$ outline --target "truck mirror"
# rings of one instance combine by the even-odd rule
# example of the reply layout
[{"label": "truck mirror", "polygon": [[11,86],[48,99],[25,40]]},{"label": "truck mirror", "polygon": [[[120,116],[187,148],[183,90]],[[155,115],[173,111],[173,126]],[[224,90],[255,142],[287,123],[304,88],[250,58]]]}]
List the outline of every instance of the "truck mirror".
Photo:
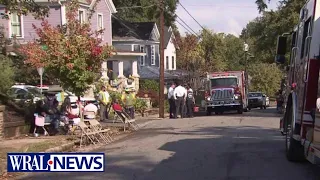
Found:
[{"label": "truck mirror", "polygon": [[276,63],[283,64],[285,63],[286,45],[287,47],[287,37],[283,36],[279,36],[278,39],[277,44],[276,57],[275,59]]}]

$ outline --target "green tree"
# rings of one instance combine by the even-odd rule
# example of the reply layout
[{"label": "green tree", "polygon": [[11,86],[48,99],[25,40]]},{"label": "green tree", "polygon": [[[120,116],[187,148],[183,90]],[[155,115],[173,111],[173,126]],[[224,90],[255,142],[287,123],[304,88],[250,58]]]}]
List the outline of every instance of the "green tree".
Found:
[{"label": "green tree", "polygon": [[[152,21],[159,22],[160,13],[159,8],[159,4],[158,0],[151,1],[149,0],[113,0],[114,3],[116,7],[119,12],[118,16],[126,20],[135,22],[139,22]],[[178,0],[165,0],[164,3],[164,9],[165,23],[167,26],[171,26],[175,27],[175,24],[174,24],[176,16],[175,13],[177,6]]]},{"label": "green tree", "polygon": [[79,4],[77,0],[72,0],[67,3],[66,9],[67,13],[66,15],[67,23],[64,27],[52,27],[45,19],[41,24],[41,28],[35,27],[38,37],[37,42],[31,42],[26,46],[21,47],[21,53],[25,55],[25,63],[26,63],[34,67],[45,67],[45,72],[58,80],[62,87],[67,90],[73,92],[79,97],[100,77],[101,69],[101,63],[111,56],[112,51],[111,47],[106,44],[101,44],[102,40],[99,37],[103,31],[92,32],[89,23],[82,24],[77,18],[78,14]]},{"label": "green tree", "polygon": [[281,71],[276,64],[255,63],[250,65],[248,70],[251,77],[250,90],[253,91],[260,91],[265,93],[270,96],[273,96],[275,93],[280,87],[280,83],[283,76],[282,72]]},{"label": "green tree", "polygon": [[11,12],[16,12],[20,14],[27,15],[28,13],[32,13],[36,18],[41,18],[47,15],[48,15],[49,9],[47,6],[45,6],[35,3],[35,1],[33,0],[0,0],[0,4],[5,6],[6,7],[6,11],[5,12],[0,14],[2,17],[7,18],[8,18],[8,14]]},{"label": "green tree", "polygon": [[0,55],[0,67],[1,71],[0,72],[0,93],[5,94],[6,94],[8,90],[14,83],[14,74],[15,70],[13,67],[12,61],[7,57],[3,55]]}]

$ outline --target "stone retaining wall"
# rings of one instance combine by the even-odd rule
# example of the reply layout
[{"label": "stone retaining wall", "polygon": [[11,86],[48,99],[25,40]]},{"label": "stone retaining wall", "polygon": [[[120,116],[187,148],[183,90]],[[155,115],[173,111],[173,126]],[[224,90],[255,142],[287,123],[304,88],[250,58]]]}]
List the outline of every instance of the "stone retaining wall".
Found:
[{"label": "stone retaining wall", "polygon": [[0,106],[0,139],[16,137],[18,137],[29,132],[29,126],[25,124],[25,122],[24,117],[20,116],[14,112],[10,111],[9,112],[5,106]]}]

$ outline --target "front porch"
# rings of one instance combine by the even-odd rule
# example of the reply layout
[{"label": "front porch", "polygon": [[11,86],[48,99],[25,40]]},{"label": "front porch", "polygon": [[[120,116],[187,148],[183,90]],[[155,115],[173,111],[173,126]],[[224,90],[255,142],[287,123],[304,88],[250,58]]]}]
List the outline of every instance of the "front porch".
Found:
[{"label": "front porch", "polygon": [[138,60],[141,56],[145,56],[145,53],[137,52],[121,52],[117,51],[115,55],[110,58],[105,62],[103,66],[104,72],[102,76],[108,83],[110,85],[111,89],[111,90],[121,92],[125,89],[133,89],[137,92],[139,89],[139,82],[140,76],[138,73]]}]

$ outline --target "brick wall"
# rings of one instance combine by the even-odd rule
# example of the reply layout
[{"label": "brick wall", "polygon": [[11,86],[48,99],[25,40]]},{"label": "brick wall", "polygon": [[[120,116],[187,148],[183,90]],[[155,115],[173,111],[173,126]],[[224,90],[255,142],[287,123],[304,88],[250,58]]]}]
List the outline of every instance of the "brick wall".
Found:
[{"label": "brick wall", "polygon": [[0,106],[0,138],[1,140],[4,136],[4,111],[5,107],[4,106]]}]

